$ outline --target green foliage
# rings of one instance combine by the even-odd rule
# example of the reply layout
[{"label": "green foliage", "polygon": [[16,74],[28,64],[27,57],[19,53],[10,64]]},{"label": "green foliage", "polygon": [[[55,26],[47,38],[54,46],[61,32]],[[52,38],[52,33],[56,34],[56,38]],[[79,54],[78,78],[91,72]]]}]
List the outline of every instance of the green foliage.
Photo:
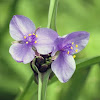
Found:
[{"label": "green foliage", "polygon": [[[100,98],[99,92],[100,90],[100,64],[99,66],[100,60],[100,45],[99,47],[100,39],[100,33],[99,35],[100,27],[100,20],[99,22],[100,15],[99,10],[100,12],[100,1],[98,0],[59,0],[58,10],[57,17],[57,31],[61,36],[74,31],[86,31],[90,32],[90,39],[88,44],[85,49],[78,54],[76,59],[77,65],[77,69],[74,75],[73,76],[67,83],[63,84],[59,82],[55,76],[50,80],[49,81],[49,85],[47,91],[47,100],[99,100]],[[27,65],[21,64],[23,63],[18,63],[13,60],[9,53],[9,48],[13,39],[10,37],[8,27],[9,29],[9,23],[13,15],[23,15],[29,17],[35,23],[37,27],[41,26],[42,27],[46,27],[47,23],[47,16],[49,8],[49,0],[0,0],[0,100],[13,100],[18,96],[16,100],[20,98],[23,94],[23,99],[20,100],[37,100],[37,85],[34,83],[36,82],[28,81],[31,77],[32,73],[31,69],[27,63]],[[55,27],[55,23],[51,21],[54,24],[49,27],[53,28]],[[25,87],[25,92],[23,92]],[[88,58],[89,60],[85,60]],[[28,86],[29,84],[29,88],[27,88]],[[52,17],[55,18],[55,16]]]}]

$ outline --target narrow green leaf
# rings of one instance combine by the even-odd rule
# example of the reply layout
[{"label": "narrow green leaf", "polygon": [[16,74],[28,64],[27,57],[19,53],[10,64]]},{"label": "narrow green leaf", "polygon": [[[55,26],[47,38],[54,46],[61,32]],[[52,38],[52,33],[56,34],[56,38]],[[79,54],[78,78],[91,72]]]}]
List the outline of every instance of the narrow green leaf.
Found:
[{"label": "narrow green leaf", "polygon": [[[16,99],[17,100],[23,100],[24,96],[26,95],[28,90],[32,83],[34,79],[35,78],[33,74],[32,75],[29,80],[24,90]],[[34,88],[35,88],[35,87],[34,86]]]},{"label": "narrow green leaf", "polygon": [[83,68],[90,67],[90,66],[95,64],[100,63],[100,56],[98,56],[93,58],[80,62],[81,63],[77,63],[77,70]]}]

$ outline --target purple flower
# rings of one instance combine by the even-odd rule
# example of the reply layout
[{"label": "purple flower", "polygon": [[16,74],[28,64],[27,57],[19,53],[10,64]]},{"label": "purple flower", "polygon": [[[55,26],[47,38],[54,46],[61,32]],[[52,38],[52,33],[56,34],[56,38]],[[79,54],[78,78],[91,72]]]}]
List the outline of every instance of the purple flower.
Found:
[{"label": "purple flower", "polygon": [[51,52],[52,52],[53,46],[54,46],[54,42],[58,36],[58,34],[54,31],[50,29],[46,28],[40,28],[36,29],[35,26],[31,20],[26,17],[19,15],[14,15],[10,23],[10,33],[11,37],[17,41],[18,41],[11,45],[11,46],[9,50],[10,53],[14,59],[18,62],[23,62],[24,64],[28,63],[34,59],[35,55],[35,53],[33,49],[34,48],[36,49],[38,53],[43,54],[47,54]]},{"label": "purple flower", "polygon": [[74,32],[63,37],[58,37],[55,42],[56,47],[55,45],[54,49],[52,53],[52,56],[54,56],[56,52],[59,52],[59,54],[55,61],[53,62],[51,66],[52,70],[55,74],[59,80],[60,81],[63,83],[68,81],[70,79],[74,72],[76,67],[74,59],[75,55],[73,56],[72,55],[79,52],[80,51],[87,45],[89,38],[89,33],[82,31],[78,32]]}]

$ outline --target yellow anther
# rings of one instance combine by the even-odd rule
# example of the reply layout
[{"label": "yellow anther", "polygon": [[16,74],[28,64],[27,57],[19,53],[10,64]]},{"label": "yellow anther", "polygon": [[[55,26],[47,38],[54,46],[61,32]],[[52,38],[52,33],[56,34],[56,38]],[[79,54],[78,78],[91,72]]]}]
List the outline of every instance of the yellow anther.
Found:
[{"label": "yellow anther", "polygon": [[35,33],[32,34],[35,35]]},{"label": "yellow anther", "polygon": [[73,58],[76,58],[76,55],[73,55]]},{"label": "yellow anther", "polygon": [[75,42],[72,42],[72,46],[74,43]]},{"label": "yellow anther", "polygon": [[24,36],[24,39],[26,39],[26,36]]},{"label": "yellow anther", "polygon": [[37,34],[34,36],[38,37]]},{"label": "yellow anther", "polygon": [[69,54],[69,51],[66,53]]},{"label": "yellow anther", "polygon": [[28,44],[28,42],[25,43]]},{"label": "yellow anther", "polygon": [[78,49],[76,49],[75,52],[78,52]]},{"label": "yellow anther", "polygon": [[72,49],[73,49],[72,45],[71,48]]},{"label": "yellow anther", "polygon": [[31,34],[27,35],[29,36],[33,35]]},{"label": "yellow anther", "polygon": [[78,47],[77,43],[76,46],[77,47]]},{"label": "yellow anther", "polygon": [[37,41],[33,42],[36,43],[37,43]]}]

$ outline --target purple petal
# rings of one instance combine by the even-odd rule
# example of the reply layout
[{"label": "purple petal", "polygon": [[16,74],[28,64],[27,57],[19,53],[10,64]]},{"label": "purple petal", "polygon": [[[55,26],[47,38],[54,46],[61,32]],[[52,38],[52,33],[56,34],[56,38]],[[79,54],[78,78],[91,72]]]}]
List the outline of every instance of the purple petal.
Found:
[{"label": "purple petal", "polygon": [[23,62],[24,64],[28,63],[32,61],[35,55],[35,53],[32,49],[32,47],[27,46],[29,45],[16,43],[12,45],[11,46],[9,50],[10,53],[13,58],[14,59],[18,62]]},{"label": "purple petal", "polygon": [[27,36],[29,34],[33,33],[35,30],[35,26],[32,21],[28,18],[24,16],[20,15],[14,15],[10,23],[10,34],[12,38],[18,41],[21,40],[23,40],[23,36],[26,35]]},{"label": "purple petal", "polygon": [[62,49],[63,47],[63,43],[66,36],[60,37],[62,36],[57,36],[59,37],[55,40],[54,45],[54,46],[51,56],[54,56],[56,52]]},{"label": "purple petal", "polygon": [[57,32],[54,31],[54,30],[46,28],[40,28],[36,31],[37,37],[38,35],[37,39],[37,43],[36,47],[37,51],[41,54],[47,54],[51,52],[52,52],[54,44],[54,42],[58,36]]},{"label": "purple petal", "polygon": [[59,37],[55,40],[53,50],[51,54],[51,56],[54,56],[55,55],[57,51],[59,51],[62,46],[61,47],[63,39],[62,37]]},{"label": "purple petal", "polygon": [[[75,53],[75,49],[78,49],[78,52],[81,51],[87,44],[88,43],[90,34],[88,32],[82,31],[77,31],[79,32],[74,32],[70,34],[67,35],[63,43],[65,46],[67,43],[71,43],[74,42],[73,46],[74,48],[74,52],[73,50],[72,54],[77,53],[76,51]],[[78,45],[78,47],[75,46]]]},{"label": "purple petal", "polygon": [[53,51],[53,45],[38,45],[34,46],[36,47],[38,53],[43,54],[44,55],[49,53]]},{"label": "purple petal", "polygon": [[52,64],[51,66],[52,70],[55,74],[59,80],[60,82],[64,83],[68,81],[72,76],[74,72],[76,67],[75,62],[72,56],[70,55],[65,54],[67,53],[60,52],[60,53],[57,58]]},{"label": "purple petal", "polygon": [[58,49],[56,45],[55,45],[52,51],[51,56],[54,56],[59,49]]}]

